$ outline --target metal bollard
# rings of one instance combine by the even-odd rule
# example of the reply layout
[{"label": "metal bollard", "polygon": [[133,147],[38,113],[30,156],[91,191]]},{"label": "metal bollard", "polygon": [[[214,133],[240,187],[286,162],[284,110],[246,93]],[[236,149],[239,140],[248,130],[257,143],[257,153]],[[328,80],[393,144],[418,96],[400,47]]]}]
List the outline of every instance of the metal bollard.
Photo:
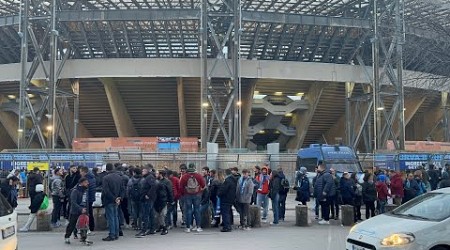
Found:
[{"label": "metal bollard", "polygon": [[341,219],[343,227],[344,226],[352,226],[354,223],[354,207],[350,205],[342,205],[341,207],[341,211],[342,217]]},{"label": "metal bollard", "polygon": [[296,226],[304,227],[308,226],[308,207],[303,205],[299,205],[295,207],[296,222]]}]

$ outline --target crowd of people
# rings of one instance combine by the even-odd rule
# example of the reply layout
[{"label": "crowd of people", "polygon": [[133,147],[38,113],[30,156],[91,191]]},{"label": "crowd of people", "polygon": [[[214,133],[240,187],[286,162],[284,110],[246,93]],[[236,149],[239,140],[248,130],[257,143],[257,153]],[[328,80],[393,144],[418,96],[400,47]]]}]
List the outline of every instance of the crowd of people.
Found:
[{"label": "crowd of people", "polygon": [[407,202],[412,199],[425,193],[441,188],[450,187],[449,166],[447,163],[444,169],[438,169],[434,165],[430,164],[427,171],[424,164],[420,169],[410,172],[400,172],[392,170],[380,170],[374,173],[365,172],[362,181],[358,179],[358,174],[345,172],[339,177],[334,169],[327,171],[321,163],[316,169],[317,175],[313,178],[314,196],[316,198],[315,209],[316,221],[321,214],[320,224],[330,224],[330,219],[338,220],[340,205],[348,205],[353,206],[355,222],[362,220],[361,207],[365,205],[365,217],[366,219],[385,212],[385,208],[389,200],[397,206]]},{"label": "crowd of people", "polygon": [[[252,169],[242,169],[240,173],[237,167],[218,172],[203,166],[199,174],[195,165],[180,164],[178,172],[165,168],[157,170],[150,164],[143,166],[129,166],[117,163],[105,165],[101,168],[88,169],[84,166],[71,166],[67,171],[62,168],[53,168],[49,177],[48,188],[44,188],[44,173],[37,168],[23,176],[24,171],[14,170],[2,178],[0,189],[3,195],[13,208],[18,207],[17,199],[22,188],[26,189],[30,198],[30,215],[27,222],[19,231],[28,231],[38,212],[48,207],[48,199],[52,199],[51,227],[62,227],[61,218],[65,219],[65,242],[70,245],[70,238],[79,239],[84,243],[89,243],[87,237],[95,231],[95,220],[93,214],[93,206],[104,207],[109,232],[104,241],[118,240],[123,234],[123,228],[131,228],[137,231],[135,237],[141,238],[158,233],[165,236],[172,228],[183,227],[186,233],[203,231],[202,226],[207,223],[214,227],[222,227],[220,232],[232,232],[234,223],[233,208],[239,213],[239,230],[250,230],[249,207],[253,204],[261,207],[261,222],[268,223],[270,204],[273,212],[271,225],[276,225],[285,220],[286,200],[291,186],[282,169],[272,169],[266,164],[262,167],[256,166]],[[440,188],[450,187],[449,166],[442,170],[435,169],[434,165],[429,165],[427,171],[420,169],[410,173],[380,170],[375,173],[365,172],[361,181],[356,173],[347,173],[337,174],[334,169],[327,170],[323,164],[319,163],[311,184],[306,167],[301,167],[296,173],[293,188],[296,192],[295,200],[306,206],[312,196],[315,200],[315,215],[320,225],[329,225],[331,219],[339,220],[340,205],[349,205],[354,207],[354,222],[362,220],[361,207],[365,206],[365,219],[384,212],[389,199],[394,204],[399,205],[427,192]],[[80,227],[80,218],[85,218],[86,228]],[[178,220],[179,210],[182,218]]]}]

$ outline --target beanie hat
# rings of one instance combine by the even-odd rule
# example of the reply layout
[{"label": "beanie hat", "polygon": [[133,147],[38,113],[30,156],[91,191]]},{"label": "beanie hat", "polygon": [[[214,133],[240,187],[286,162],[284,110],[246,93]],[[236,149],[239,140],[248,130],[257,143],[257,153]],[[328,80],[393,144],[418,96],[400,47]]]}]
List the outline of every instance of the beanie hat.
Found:
[{"label": "beanie hat", "polygon": [[384,175],[379,175],[378,177],[378,181],[385,182],[386,178],[386,176]]},{"label": "beanie hat", "polygon": [[300,169],[300,173],[306,175],[307,173],[307,168],[305,167],[301,167]]},{"label": "beanie hat", "polygon": [[44,185],[42,184],[37,184],[35,188],[35,191],[38,192],[43,192],[44,190]]},{"label": "beanie hat", "polygon": [[191,164],[190,164],[187,170],[188,173],[192,173],[196,172],[196,170],[195,165]]}]

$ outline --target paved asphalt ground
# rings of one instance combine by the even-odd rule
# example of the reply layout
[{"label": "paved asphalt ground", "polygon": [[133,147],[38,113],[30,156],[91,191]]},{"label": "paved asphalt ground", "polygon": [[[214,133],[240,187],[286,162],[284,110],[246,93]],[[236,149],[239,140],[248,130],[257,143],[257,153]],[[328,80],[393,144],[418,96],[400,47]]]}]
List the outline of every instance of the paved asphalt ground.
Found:
[{"label": "paved asphalt ground", "polygon": [[[350,228],[341,226],[340,221],[332,221],[331,225],[323,226],[319,225],[314,221],[312,211],[310,211],[311,222],[309,227],[301,228],[294,225],[295,221],[294,206],[297,204],[293,202],[293,196],[288,198],[286,217],[286,221],[277,226],[272,226],[265,224],[260,228],[256,228],[249,231],[234,230],[232,233],[220,233],[218,228],[206,229],[201,233],[193,233],[187,234],[180,228],[170,230],[169,235],[163,236],[158,234],[139,239],[134,237],[135,231],[130,229],[124,231],[125,236],[114,242],[102,242],[101,239],[107,235],[107,232],[96,232],[96,235],[90,238],[95,244],[91,246],[87,246],[81,245],[78,241],[71,239],[72,245],[64,245],[63,234],[64,228],[55,229],[51,232],[37,232],[19,233],[19,250],[48,250],[81,249],[106,250],[139,250],[143,249],[168,250],[202,250],[213,249],[217,250],[250,249],[254,250],[277,249],[332,250],[345,249],[345,239]],[[23,225],[27,217],[24,213],[26,212],[26,200],[21,200],[18,210],[19,214],[19,227]],[[238,217],[235,217],[235,223],[239,221]]]}]

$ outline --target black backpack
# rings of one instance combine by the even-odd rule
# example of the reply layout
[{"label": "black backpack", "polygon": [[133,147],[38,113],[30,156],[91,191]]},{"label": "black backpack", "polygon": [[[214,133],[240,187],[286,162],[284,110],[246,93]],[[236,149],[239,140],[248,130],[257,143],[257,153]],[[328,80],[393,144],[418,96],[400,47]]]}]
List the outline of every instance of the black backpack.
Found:
[{"label": "black backpack", "polygon": [[288,180],[286,179],[288,178],[283,178],[281,181],[281,193],[286,193],[286,194],[288,193],[290,188],[290,184]]},{"label": "black backpack", "polygon": [[137,179],[139,180],[132,180],[132,185],[130,190],[129,193],[130,198],[134,201],[139,201],[141,197],[141,188],[140,183],[141,179]]}]

